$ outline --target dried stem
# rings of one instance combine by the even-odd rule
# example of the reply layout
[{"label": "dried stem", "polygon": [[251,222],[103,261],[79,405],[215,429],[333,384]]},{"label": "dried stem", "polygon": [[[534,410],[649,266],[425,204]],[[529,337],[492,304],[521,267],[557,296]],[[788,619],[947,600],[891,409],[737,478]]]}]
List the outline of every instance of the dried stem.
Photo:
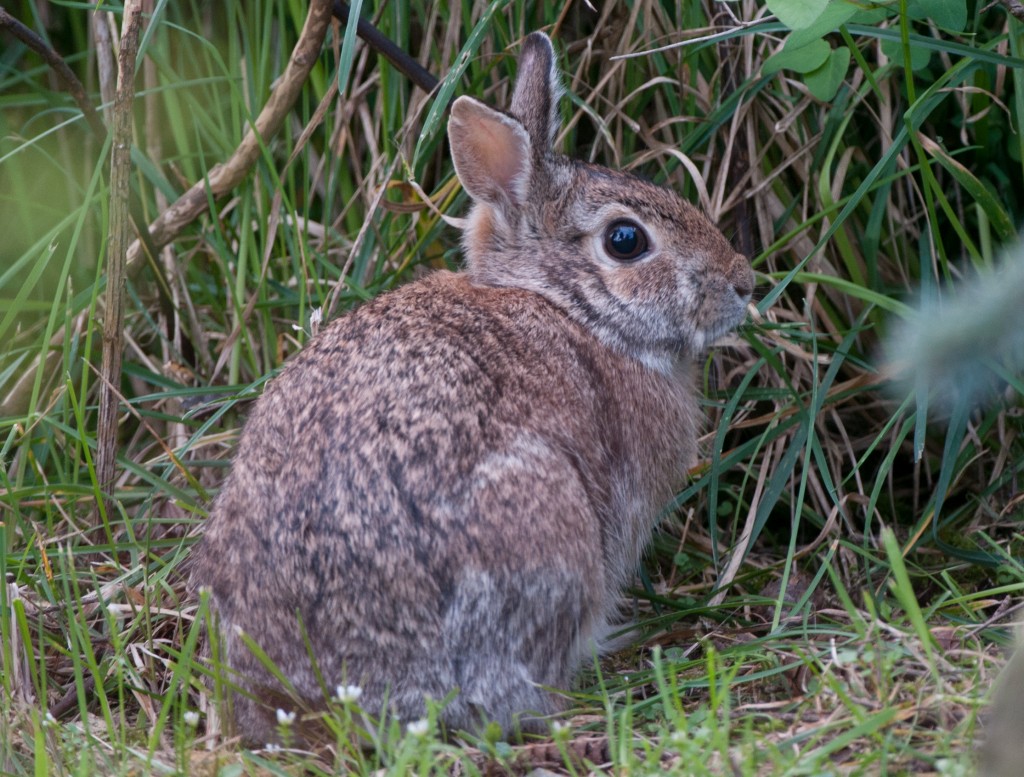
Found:
[{"label": "dried stem", "polygon": [[111,15],[111,11],[103,10],[103,0],[96,0],[96,10],[91,14],[93,36],[96,55],[96,65],[99,83],[101,100],[104,107],[104,116],[108,124],[113,124],[112,113],[116,90],[116,67],[111,29],[111,24],[108,20]]},{"label": "dried stem", "polygon": [[138,0],[129,0],[125,4],[118,67],[117,88],[113,112],[110,187],[110,217],[106,272],[105,307],[103,321],[101,380],[97,429],[97,480],[104,493],[105,514],[108,519],[112,514],[113,503],[112,496],[118,444],[118,405],[116,387],[120,385],[123,338],[125,271],[125,258],[131,235],[131,220],[129,208],[135,65],[142,14]]}]

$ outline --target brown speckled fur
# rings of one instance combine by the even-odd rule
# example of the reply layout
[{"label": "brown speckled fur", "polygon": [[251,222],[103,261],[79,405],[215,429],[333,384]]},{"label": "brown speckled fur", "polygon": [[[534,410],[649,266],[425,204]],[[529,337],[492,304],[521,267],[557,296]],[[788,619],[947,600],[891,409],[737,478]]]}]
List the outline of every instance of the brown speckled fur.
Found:
[{"label": "brown speckled fur", "polygon": [[[449,133],[456,170],[475,203],[464,238],[467,271],[440,272],[378,298],[330,325],[271,382],[247,421],[231,473],[214,505],[204,539],[195,552],[191,588],[208,587],[220,629],[223,658],[253,696],[234,694],[234,728],[250,742],[275,741],[274,706],[317,710],[338,683],[360,685],[367,712],[389,710],[407,721],[423,716],[425,696],[439,700],[458,690],[442,716],[450,728],[476,729],[490,719],[511,730],[519,714],[544,715],[558,710],[562,700],[542,686],[563,688],[614,628],[620,587],[632,577],[655,520],[694,457],[699,412],[691,375],[691,357],[741,320],[754,281],[748,265],[700,213],[672,193],[627,175],[571,160],[551,152],[559,86],[550,41],[536,32],[525,40],[510,116],[464,96],[454,103]],[[623,216],[643,224],[652,242],[649,253],[635,262],[616,262],[600,247],[607,224]],[[290,700],[238,636],[239,630],[256,642],[294,686],[299,698]]]}]

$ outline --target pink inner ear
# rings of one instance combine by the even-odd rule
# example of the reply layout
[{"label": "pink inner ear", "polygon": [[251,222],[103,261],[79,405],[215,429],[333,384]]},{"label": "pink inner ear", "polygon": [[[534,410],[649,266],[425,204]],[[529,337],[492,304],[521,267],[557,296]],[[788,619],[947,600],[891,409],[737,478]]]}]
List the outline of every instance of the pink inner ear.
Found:
[{"label": "pink inner ear", "polygon": [[496,183],[502,187],[510,190],[516,187],[516,179],[523,176],[525,171],[522,163],[521,142],[510,127],[500,122],[483,120],[479,123],[475,134],[471,139],[481,163],[493,177]]},{"label": "pink inner ear", "polygon": [[517,205],[525,202],[529,183],[530,159],[529,139],[524,128],[515,120],[471,99],[461,98],[453,105],[449,128],[450,145],[457,172],[463,185],[474,198],[500,205],[502,201]]}]

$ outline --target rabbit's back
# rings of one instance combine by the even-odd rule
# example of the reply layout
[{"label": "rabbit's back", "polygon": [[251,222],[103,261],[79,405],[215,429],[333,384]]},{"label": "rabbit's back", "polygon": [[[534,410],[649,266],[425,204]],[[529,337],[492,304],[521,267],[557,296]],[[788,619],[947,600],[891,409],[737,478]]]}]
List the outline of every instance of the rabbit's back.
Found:
[{"label": "rabbit's back", "polygon": [[[603,637],[614,611],[616,589],[633,571],[655,515],[693,456],[695,409],[688,381],[658,373],[608,349],[543,298],[527,291],[474,286],[464,276],[442,272],[378,298],[326,328],[268,387],[247,422],[233,470],[219,497],[193,572],[193,584],[209,586],[221,623],[229,666],[274,685],[236,632],[251,637],[312,704],[340,681],[363,686],[368,710],[388,699],[400,716],[421,714],[424,694],[439,699],[460,687],[447,719],[450,725],[468,727],[486,717],[503,718],[503,709],[552,711],[554,701],[535,684],[565,687],[582,654]],[[242,700],[239,717],[264,715]],[[307,659],[307,640],[321,677]]]}]

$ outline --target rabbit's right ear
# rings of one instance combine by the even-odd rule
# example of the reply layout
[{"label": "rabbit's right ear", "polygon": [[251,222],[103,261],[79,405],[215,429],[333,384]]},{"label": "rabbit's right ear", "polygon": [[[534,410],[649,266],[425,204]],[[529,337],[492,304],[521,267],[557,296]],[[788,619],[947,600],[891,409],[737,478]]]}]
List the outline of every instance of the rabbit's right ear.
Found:
[{"label": "rabbit's right ear", "polygon": [[534,149],[544,155],[550,152],[560,125],[558,106],[563,90],[556,63],[554,49],[548,36],[540,32],[533,32],[525,38],[519,55],[518,70],[509,111],[523,123],[534,145]]},{"label": "rabbit's right ear", "polygon": [[519,121],[495,110],[470,97],[462,96],[453,103],[448,126],[449,143],[456,172],[463,186],[475,200],[483,201],[502,209],[521,206],[526,203],[530,183],[531,163],[531,140],[526,130]]}]

